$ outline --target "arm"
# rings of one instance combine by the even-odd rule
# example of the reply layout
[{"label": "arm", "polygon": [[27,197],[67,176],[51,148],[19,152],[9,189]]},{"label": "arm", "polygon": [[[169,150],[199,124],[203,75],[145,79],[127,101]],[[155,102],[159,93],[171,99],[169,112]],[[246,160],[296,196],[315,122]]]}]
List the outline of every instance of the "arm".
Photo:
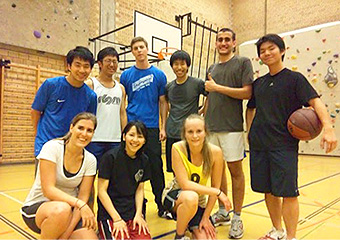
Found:
[{"label": "arm", "polygon": [[249,108],[249,106],[246,110],[246,126],[247,132],[249,135],[250,128],[254,118],[256,110],[256,108]]},{"label": "arm", "polygon": [[144,233],[145,234],[149,233],[149,228],[148,230],[147,224],[143,216],[142,211],[144,199],[144,184],[143,182],[139,183],[139,184],[135,194],[136,212],[136,214],[133,220],[133,229],[135,229],[137,223],[139,229],[138,233],[140,234],[142,229]]},{"label": "arm", "polygon": [[121,126],[121,130],[122,132],[125,127],[127,123],[126,105],[126,94],[124,86],[121,83],[120,86],[122,90],[122,97],[120,109],[120,120]]},{"label": "arm", "polygon": [[41,112],[34,109],[31,109],[31,118],[34,131],[34,136],[36,136],[37,132],[37,127],[39,120],[41,116]]},{"label": "arm", "polygon": [[322,124],[324,129],[321,140],[320,145],[320,146],[323,150],[324,148],[326,153],[328,153],[332,151],[336,148],[337,144],[337,139],[333,128],[332,127],[331,121],[326,108],[324,104],[321,100],[321,99],[317,97],[312,99],[308,102],[315,110]]},{"label": "arm", "polygon": [[92,79],[89,79],[85,81],[85,84],[91,88],[93,91],[94,88]]},{"label": "arm", "polygon": [[159,97],[160,112],[161,118],[161,123],[160,134],[159,138],[161,142],[162,141],[166,139],[166,134],[165,130],[166,126],[166,121],[169,108],[168,101],[167,103],[165,95],[163,95]]},{"label": "arm", "polygon": [[205,116],[206,114],[206,113],[208,106],[208,96],[204,97],[203,100],[204,102],[202,108],[199,110],[198,115],[202,115]]}]

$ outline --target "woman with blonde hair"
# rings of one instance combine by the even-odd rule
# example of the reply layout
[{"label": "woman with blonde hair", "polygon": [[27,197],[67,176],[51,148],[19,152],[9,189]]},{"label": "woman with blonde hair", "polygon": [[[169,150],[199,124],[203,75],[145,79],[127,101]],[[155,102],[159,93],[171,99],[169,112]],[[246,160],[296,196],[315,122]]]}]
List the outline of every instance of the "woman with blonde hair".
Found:
[{"label": "woman with blonde hair", "polygon": [[[175,177],[171,184],[163,193],[163,206],[172,213],[177,220],[176,233],[175,239],[185,239],[184,235],[187,228],[191,231],[193,239],[216,239],[215,229],[210,218],[210,214],[217,199],[221,200],[229,211],[231,204],[228,198],[220,189],[223,166],[223,156],[220,148],[207,142],[207,136],[208,134],[205,123],[204,118],[196,114],[192,114],[184,121],[182,133],[182,141],[175,143],[172,148],[172,166],[174,171]],[[205,186],[209,177],[211,178],[211,186]],[[208,200],[206,203],[206,195],[208,195]]]},{"label": "woman with blonde hair", "polygon": [[21,210],[23,218],[28,227],[33,231],[41,234],[41,239],[97,239],[95,232],[96,225],[93,212],[87,204],[91,191],[96,171],[96,158],[84,148],[90,143],[97,123],[96,118],[92,113],[80,113],[74,117],[71,123],[69,132],[63,137],[59,139],[54,139],[45,143],[40,153],[37,157],[39,164],[34,184],[27,197]]}]

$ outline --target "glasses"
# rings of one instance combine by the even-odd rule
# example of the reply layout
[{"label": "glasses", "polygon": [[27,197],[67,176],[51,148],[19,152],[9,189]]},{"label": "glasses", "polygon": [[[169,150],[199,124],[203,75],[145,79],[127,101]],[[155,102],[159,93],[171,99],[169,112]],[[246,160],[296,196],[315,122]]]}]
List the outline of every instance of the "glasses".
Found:
[{"label": "glasses", "polygon": [[113,60],[107,59],[103,61],[105,62],[103,63],[116,65],[118,64],[118,61],[117,60]]}]

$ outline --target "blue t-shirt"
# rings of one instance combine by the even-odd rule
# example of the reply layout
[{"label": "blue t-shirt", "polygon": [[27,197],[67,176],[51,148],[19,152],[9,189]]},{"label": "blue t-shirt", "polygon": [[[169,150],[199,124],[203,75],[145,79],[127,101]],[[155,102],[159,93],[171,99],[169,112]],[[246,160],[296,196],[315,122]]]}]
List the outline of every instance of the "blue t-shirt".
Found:
[{"label": "blue t-shirt", "polygon": [[147,69],[139,69],[134,66],[123,72],[120,79],[120,83],[125,87],[126,92],[128,96],[128,102],[127,113],[128,121],[134,120],[138,120],[143,121],[147,128],[159,128],[159,97],[165,94],[165,86],[167,81],[165,75],[162,71],[157,68],[153,66]]},{"label": "blue t-shirt", "polygon": [[97,97],[94,91],[93,91],[85,84],[79,88],[74,87],[68,83],[65,76],[58,77],[52,78],[45,80],[38,90],[32,105],[32,109],[42,112],[42,114],[39,120],[37,128],[37,134],[35,140],[35,157],[39,154],[43,144],[52,139],[64,136],[68,131],[72,120],[79,112],[90,112],[94,114],[96,113],[97,101]]}]

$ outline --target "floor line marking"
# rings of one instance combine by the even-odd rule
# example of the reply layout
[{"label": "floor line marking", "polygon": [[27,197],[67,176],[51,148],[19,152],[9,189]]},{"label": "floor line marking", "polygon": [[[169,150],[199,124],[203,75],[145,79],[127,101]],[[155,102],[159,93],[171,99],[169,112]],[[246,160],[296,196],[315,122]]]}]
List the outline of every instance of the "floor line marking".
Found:
[{"label": "floor line marking", "polygon": [[22,205],[24,203],[15,198],[3,192],[0,192],[0,195],[2,195],[18,203]]}]

